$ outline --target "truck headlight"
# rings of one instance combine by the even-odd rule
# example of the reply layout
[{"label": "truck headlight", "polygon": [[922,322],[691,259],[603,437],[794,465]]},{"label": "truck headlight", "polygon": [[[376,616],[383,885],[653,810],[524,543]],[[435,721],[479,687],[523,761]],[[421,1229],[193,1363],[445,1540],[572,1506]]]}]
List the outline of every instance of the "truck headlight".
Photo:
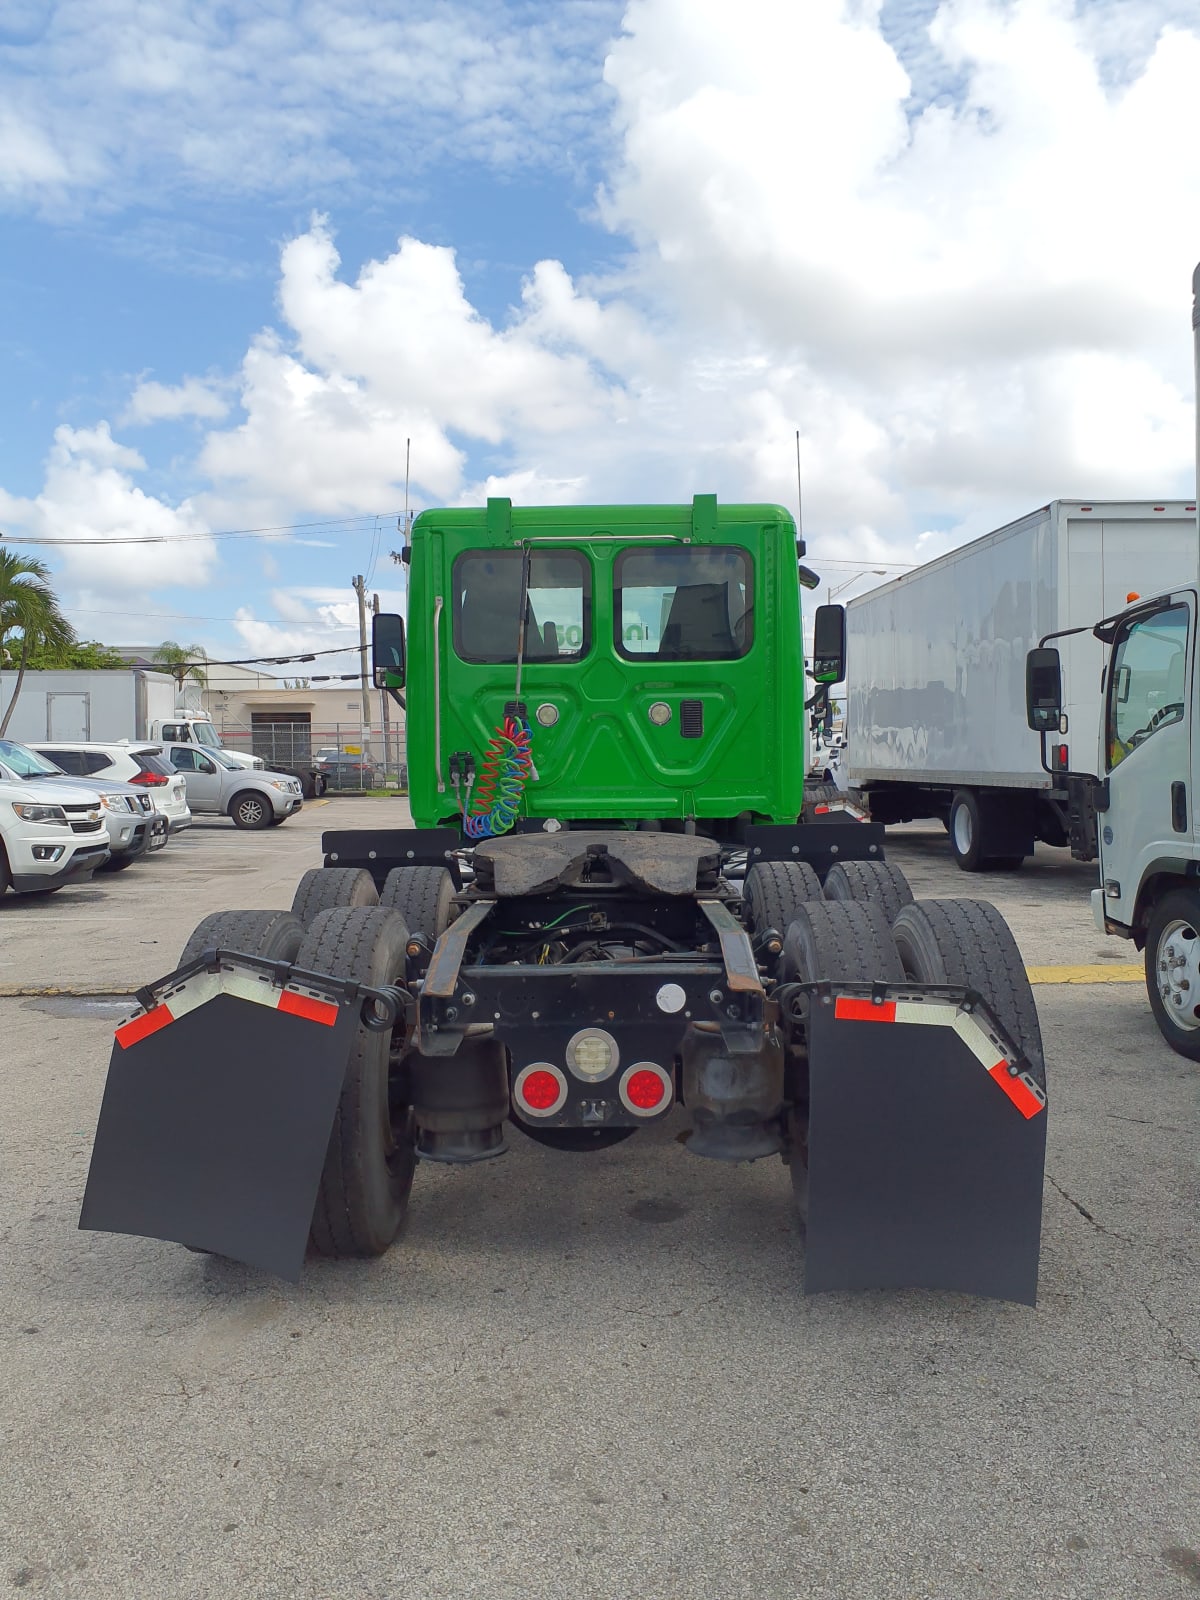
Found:
[{"label": "truck headlight", "polygon": [[65,825],[67,820],[65,812],[61,806],[31,803],[12,802],[12,808],[15,814],[24,821],[34,823]]}]

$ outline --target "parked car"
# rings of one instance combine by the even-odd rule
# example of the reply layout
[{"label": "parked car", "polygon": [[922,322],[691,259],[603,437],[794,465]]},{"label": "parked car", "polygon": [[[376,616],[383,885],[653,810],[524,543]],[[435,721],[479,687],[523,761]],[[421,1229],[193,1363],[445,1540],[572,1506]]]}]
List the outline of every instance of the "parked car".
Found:
[{"label": "parked car", "polygon": [[29,782],[36,788],[47,779],[58,780],[89,795],[94,794],[99,797],[107,830],[110,855],[102,870],[121,871],[151,849],[158,849],[168,841],[167,820],[157,814],[149,794],[131,784],[97,777],[87,780],[71,775],[34,749],[9,740],[0,739],[0,776],[7,780]]},{"label": "parked car", "polygon": [[88,879],[109,857],[108,843],[99,796],[71,785],[46,779],[35,790],[24,780],[0,779],[0,896],[8,889],[22,895],[48,895],[70,882]]},{"label": "parked car", "polygon": [[257,829],[280,824],[303,807],[302,783],[291,775],[266,771],[259,773],[228,764],[218,752],[200,749],[194,745],[163,743],[163,755],[185,779],[189,806],[197,814],[229,815],[240,829]]},{"label": "parked car", "polygon": [[111,742],[33,741],[30,746],[70,775],[89,779],[96,777],[126,782],[148,792],[156,811],[166,818],[170,832],[174,834],[188,827],[193,819],[187,801],[186,784],[163,755],[161,743],[140,741]]},{"label": "parked car", "polygon": [[378,787],[382,778],[372,758],[367,755],[338,752],[323,758],[321,765],[330,789],[360,789]]}]

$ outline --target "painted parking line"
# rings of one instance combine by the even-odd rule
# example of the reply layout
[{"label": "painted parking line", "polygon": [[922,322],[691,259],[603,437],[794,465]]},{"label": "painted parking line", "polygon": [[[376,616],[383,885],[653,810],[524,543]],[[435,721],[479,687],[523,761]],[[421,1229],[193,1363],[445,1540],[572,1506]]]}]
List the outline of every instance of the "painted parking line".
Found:
[{"label": "painted parking line", "polygon": [[1105,963],[1089,965],[1045,965],[1029,966],[1025,969],[1032,985],[1140,983],[1144,982],[1144,969],[1141,964]]}]

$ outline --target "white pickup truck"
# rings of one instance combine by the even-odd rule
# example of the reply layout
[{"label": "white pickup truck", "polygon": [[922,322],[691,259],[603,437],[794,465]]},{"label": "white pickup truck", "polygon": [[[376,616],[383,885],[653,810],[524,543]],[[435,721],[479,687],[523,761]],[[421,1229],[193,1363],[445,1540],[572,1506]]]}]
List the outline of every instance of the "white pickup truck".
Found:
[{"label": "white pickup truck", "polygon": [[0,781],[0,896],[10,889],[19,894],[46,895],[68,883],[88,878],[109,859],[108,834],[99,797],[74,783],[57,784],[51,779],[38,782],[35,795],[24,781]]}]

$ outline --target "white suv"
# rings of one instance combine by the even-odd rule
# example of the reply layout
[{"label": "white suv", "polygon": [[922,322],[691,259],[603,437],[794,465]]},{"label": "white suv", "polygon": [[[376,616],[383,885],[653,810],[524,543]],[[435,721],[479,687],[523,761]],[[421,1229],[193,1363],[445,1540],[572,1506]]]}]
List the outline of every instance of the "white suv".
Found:
[{"label": "white suv", "polygon": [[187,802],[186,784],[163,755],[163,746],[157,742],[111,742],[29,741],[28,745],[73,777],[94,777],[121,781],[146,789],[153,799],[156,811],[167,817],[171,833],[175,834],[192,823],[192,814]]},{"label": "white suv", "polygon": [[38,781],[36,796],[25,782],[0,781],[0,895],[10,888],[19,894],[49,894],[67,883],[90,877],[109,858],[108,837],[99,797],[76,786],[47,779]]}]

